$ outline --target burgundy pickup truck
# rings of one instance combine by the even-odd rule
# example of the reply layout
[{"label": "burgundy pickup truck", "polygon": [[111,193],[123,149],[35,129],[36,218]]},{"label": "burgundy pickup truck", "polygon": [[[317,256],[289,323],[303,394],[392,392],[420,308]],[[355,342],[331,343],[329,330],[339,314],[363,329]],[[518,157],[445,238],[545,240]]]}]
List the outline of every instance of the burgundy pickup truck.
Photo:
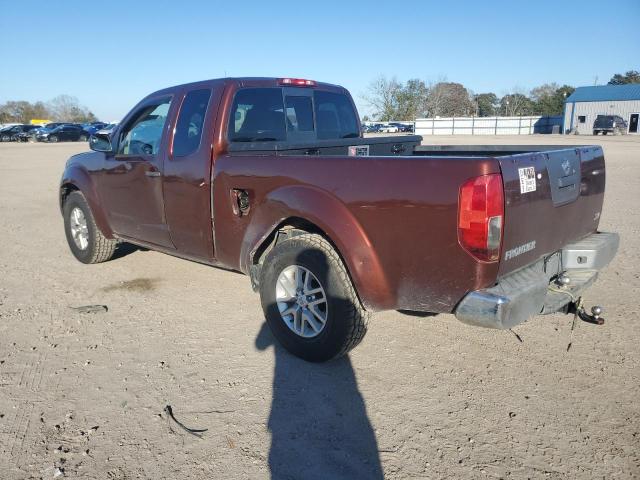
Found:
[{"label": "burgundy pickup truck", "polygon": [[581,306],[580,296],[619,248],[617,234],[597,232],[605,189],[605,164],[601,147],[421,146],[421,136],[362,138],[358,116],[350,94],[342,87],[302,79],[226,78],[178,86],[155,92],[141,101],[112,132],[92,135],[89,152],[70,157],[61,179],[59,198],[69,247],[79,261],[92,264],[109,260],[120,242],[127,242],[206,264],[244,272],[260,295],[266,319],[277,339],[291,352],[310,361],[323,361],[345,354],[362,340],[370,312],[391,309],[453,313],[461,322],[506,330],[538,314],[575,312],[588,321],[600,321],[598,307],[589,315]]}]

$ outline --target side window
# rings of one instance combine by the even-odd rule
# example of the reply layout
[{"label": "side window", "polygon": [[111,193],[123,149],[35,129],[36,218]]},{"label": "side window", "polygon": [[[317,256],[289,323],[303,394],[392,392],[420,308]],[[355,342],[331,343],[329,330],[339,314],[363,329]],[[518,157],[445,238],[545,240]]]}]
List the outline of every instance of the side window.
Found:
[{"label": "side window", "polygon": [[173,154],[177,157],[189,155],[197,151],[200,145],[204,120],[211,93],[211,89],[203,89],[189,92],[186,96],[182,104],[176,125],[173,143]]},{"label": "side window", "polygon": [[171,101],[169,97],[143,107],[138,111],[121,132],[118,150],[118,154],[127,155],[154,155],[158,152]]},{"label": "side window", "polygon": [[281,88],[247,88],[238,91],[235,96],[229,120],[228,133],[229,142],[237,142],[277,141],[286,140],[285,117]]},{"label": "side window", "polygon": [[351,103],[346,95],[337,93],[329,92],[317,91],[314,93],[315,105],[315,114],[317,125],[317,139],[352,138],[359,137],[357,122],[354,109]]},{"label": "side window", "polygon": [[314,130],[312,101],[311,98],[307,96],[287,96],[285,99],[287,131],[310,132]]}]

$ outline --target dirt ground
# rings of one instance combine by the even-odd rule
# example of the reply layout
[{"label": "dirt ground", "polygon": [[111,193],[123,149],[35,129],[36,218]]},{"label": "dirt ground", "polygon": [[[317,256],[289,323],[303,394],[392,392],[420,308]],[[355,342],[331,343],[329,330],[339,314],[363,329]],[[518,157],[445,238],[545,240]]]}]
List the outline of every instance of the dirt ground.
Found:
[{"label": "dirt ground", "polygon": [[[622,240],[619,254],[586,297],[587,303],[606,306],[606,325],[577,324],[569,351],[571,317],[559,315],[537,318],[515,329],[522,342],[511,332],[466,327],[450,315],[419,317],[389,311],[374,316],[364,342],[347,358],[319,366],[296,359],[277,346],[266,328],[258,299],[245,276],[189,262],[151,251],[132,250],[105,264],[88,266],[78,263],[68,251],[57,203],[58,181],[67,157],[88,148],[80,144],[0,144],[0,479],[46,478],[317,479],[394,478],[640,478],[640,255],[640,137],[562,137],[558,136],[464,137],[427,137],[425,143],[597,143],[604,146],[607,163],[607,193],[600,229],[620,232]],[[91,304],[107,305],[107,313],[82,313],[71,308]],[[176,419],[191,428],[208,430],[195,435],[183,430],[164,410],[170,404]]]}]

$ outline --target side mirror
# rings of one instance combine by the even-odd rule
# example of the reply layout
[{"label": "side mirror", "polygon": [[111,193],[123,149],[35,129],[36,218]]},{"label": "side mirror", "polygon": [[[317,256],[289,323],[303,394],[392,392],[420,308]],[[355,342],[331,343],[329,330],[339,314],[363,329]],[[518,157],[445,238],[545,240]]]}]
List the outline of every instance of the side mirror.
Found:
[{"label": "side mirror", "polygon": [[111,143],[110,135],[106,133],[96,132],[95,134],[91,135],[89,141],[89,145],[90,149],[95,151],[108,153],[113,151],[113,147]]}]

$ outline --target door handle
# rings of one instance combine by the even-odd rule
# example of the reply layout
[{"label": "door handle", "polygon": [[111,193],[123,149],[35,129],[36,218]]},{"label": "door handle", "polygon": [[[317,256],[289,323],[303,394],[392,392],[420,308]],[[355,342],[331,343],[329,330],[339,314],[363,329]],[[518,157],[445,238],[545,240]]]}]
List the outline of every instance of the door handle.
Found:
[{"label": "door handle", "polygon": [[161,175],[162,174],[158,171],[153,170],[151,171],[145,171],[145,175],[149,177],[160,177]]}]

